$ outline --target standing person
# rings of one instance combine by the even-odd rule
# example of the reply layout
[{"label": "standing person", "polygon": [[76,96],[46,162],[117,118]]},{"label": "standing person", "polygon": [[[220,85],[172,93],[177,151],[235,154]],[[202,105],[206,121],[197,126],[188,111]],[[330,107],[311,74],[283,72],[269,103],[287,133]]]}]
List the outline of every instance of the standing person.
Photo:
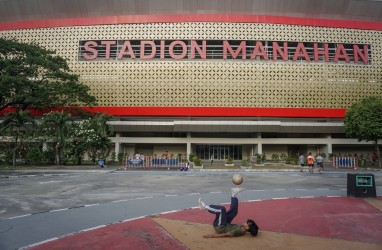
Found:
[{"label": "standing person", "polygon": [[210,161],[211,159],[211,166],[213,163],[214,159],[214,155],[211,155]]},{"label": "standing person", "polygon": [[259,228],[253,220],[249,219],[242,224],[231,224],[232,221],[238,213],[238,204],[239,206],[237,194],[245,189],[238,188],[232,188],[231,202],[229,210],[227,212],[225,207],[220,205],[207,205],[199,198],[199,209],[205,209],[216,216],[214,221],[213,226],[217,234],[205,235],[202,237],[207,238],[211,238],[232,237],[241,236],[246,234],[246,232],[250,232],[252,236],[257,236]]},{"label": "standing person", "polygon": [[56,147],[56,165],[59,165],[60,163],[60,144],[61,143],[57,142]]},{"label": "standing person", "polygon": [[168,157],[168,151],[166,150],[164,154],[164,157],[167,161]]},{"label": "standing person", "polygon": [[311,153],[310,151],[309,154],[307,158],[307,164],[309,167],[309,173],[313,174],[314,166],[314,158]]},{"label": "standing person", "polygon": [[262,155],[261,161],[262,159],[262,163],[263,165],[266,161],[266,155],[264,152]]},{"label": "standing person", "polygon": [[376,161],[378,157],[377,158],[377,153],[375,152],[373,152],[371,156],[372,164],[372,166],[375,166]]},{"label": "standing person", "polygon": [[299,163],[301,167],[300,170],[300,172],[303,172],[303,168],[305,163],[305,158],[303,154],[302,153],[299,157]]},{"label": "standing person", "polygon": [[317,155],[316,159],[318,170],[319,173],[322,174],[323,168],[323,158],[320,153],[319,155],[318,153],[318,157]]}]

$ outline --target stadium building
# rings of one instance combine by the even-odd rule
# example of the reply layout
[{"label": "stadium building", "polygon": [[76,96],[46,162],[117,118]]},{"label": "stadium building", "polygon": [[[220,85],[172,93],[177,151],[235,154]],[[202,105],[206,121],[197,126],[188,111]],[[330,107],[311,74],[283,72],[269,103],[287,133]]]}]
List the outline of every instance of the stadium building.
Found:
[{"label": "stadium building", "polygon": [[373,150],[372,143],[346,138],[343,123],[346,111],[352,104],[368,96],[382,96],[382,1],[372,0],[181,0],[110,0],[106,1],[86,0],[0,0],[0,36],[27,42],[35,42],[66,58],[72,71],[81,76],[81,81],[90,86],[91,92],[98,100],[98,106],[93,110],[113,115],[115,119],[110,122],[115,134],[112,138],[115,152],[131,156],[137,153],[148,155],[161,155],[166,152],[176,155],[197,154],[202,160],[221,160],[229,154],[237,161],[264,152],[269,159],[272,154],[294,155],[312,153],[370,154]]}]

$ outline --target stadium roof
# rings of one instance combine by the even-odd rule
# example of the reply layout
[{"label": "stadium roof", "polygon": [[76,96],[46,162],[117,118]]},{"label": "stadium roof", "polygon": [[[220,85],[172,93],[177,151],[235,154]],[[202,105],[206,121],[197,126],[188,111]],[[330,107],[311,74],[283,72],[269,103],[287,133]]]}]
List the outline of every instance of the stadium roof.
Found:
[{"label": "stadium roof", "polygon": [[228,14],[261,15],[301,17],[337,20],[346,20],[370,22],[382,22],[382,0],[0,0],[0,22],[15,22],[20,21],[71,18],[110,16],[141,15],[160,14]]}]

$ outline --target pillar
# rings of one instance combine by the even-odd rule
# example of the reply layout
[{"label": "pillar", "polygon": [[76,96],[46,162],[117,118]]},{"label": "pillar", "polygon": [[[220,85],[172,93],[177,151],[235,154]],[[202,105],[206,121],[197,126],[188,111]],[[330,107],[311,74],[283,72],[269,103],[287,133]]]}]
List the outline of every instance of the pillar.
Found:
[{"label": "pillar", "polygon": [[261,155],[263,153],[262,148],[262,143],[258,143],[257,148],[257,153]]},{"label": "pillar", "polygon": [[115,151],[114,149],[115,153],[115,159],[113,160],[118,161],[118,155],[120,152],[120,143],[119,141],[120,133],[116,133],[116,134]]}]

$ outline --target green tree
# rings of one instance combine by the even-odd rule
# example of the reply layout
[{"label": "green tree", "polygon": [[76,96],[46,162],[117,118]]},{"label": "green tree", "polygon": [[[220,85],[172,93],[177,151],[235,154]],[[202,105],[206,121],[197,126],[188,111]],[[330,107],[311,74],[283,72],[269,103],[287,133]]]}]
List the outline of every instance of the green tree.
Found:
[{"label": "green tree", "polygon": [[[88,129],[86,130],[89,132],[87,140],[88,148],[89,155],[94,164],[97,158],[105,160],[110,153],[112,144],[109,136],[111,136],[111,131],[110,126],[106,123],[111,117],[104,114],[99,113],[92,117],[91,117],[83,122],[83,126]],[[116,160],[114,156],[113,160]]]},{"label": "green tree", "polygon": [[16,165],[16,160],[18,156],[22,149],[23,143],[23,139],[26,133],[31,129],[35,122],[33,118],[29,112],[20,110],[20,111],[13,113],[9,113],[4,120],[0,125],[0,134],[7,135],[13,137],[12,141],[14,145],[12,151],[12,164],[14,168]]},{"label": "green tree", "polygon": [[382,139],[382,98],[378,97],[369,97],[362,100],[361,102],[353,104],[346,113],[344,121],[346,135],[351,138],[357,138],[359,142],[363,140],[367,141],[371,141],[375,144],[376,150],[378,157],[379,163],[379,167],[381,167],[381,156],[379,147],[378,140]]},{"label": "green tree", "polygon": [[81,165],[83,157],[87,149],[88,144],[87,143],[91,134],[91,132],[89,132],[87,127],[83,126],[82,122],[77,122],[71,124],[66,142],[66,155],[67,159],[71,159],[72,158],[74,160],[75,164]]},{"label": "green tree", "polygon": [[109,137],[111,132],[107,121],[109,117],[103,114],[96,114],[96,115],[83,120],[79,122],[75,122],[71,124],[66,140],[65,148],[67,157],[73,159],[76,164],[80,165],[84,156],[85,152],[88,152],[94,163],[96,158],[106,159],[110,152],[111,141]]},{"label": "green tree", "polygon": [[36,44],[29,44],[3,38],[0,38],[0,112],[7,108],[13,108],[16,110],[24,110],[28,108],[40,109],[44,108],[77,106],[82,105],[91,106],[96,104],[96,98],[88,93],[89,87],[79,82],[79,76],[70,72],[66,59],[59,56],[53,51],[43,48]]},{"label": "green tree", "polygon": [[67,145],[66,139],[69,132],[69,128],[73,120],[70,113],[64,111],[56,112],[58,111],[53,111],[43,116],[40,128],[41,132],[40,134],[45,137],[44,142],[53,142],[55,150],[56,158],[55,162],[58,165],[62,164],[64,160],[63,157],[63,153]]}]

